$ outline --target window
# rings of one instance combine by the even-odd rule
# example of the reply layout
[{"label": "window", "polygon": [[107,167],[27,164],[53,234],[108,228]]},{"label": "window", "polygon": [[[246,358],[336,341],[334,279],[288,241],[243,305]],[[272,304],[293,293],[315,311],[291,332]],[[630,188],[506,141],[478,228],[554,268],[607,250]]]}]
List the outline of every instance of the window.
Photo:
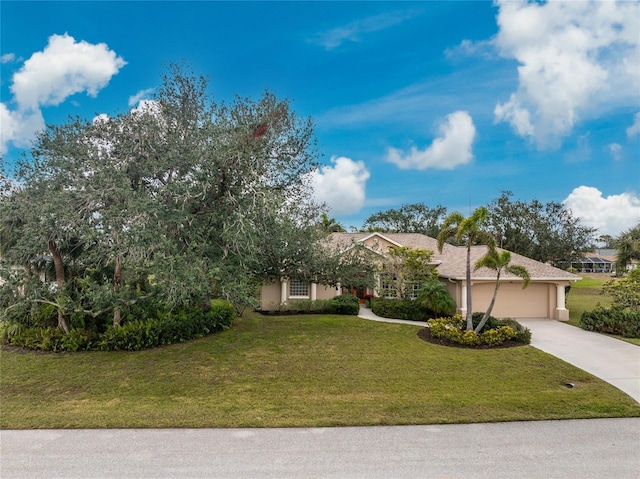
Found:
[{"label": "window", "polygon": [[290,280],[289,285],[289,297],[309,297],[309,283],[297,280]]},{"label": "window", "polygon": [[394,285],[395,278],[388,274],[382,274],[381,277],[381,296],[384,298],[395,298],[396,296],[395,283]]},{"label": "window", "polygon": [[406,293],[408,298],[413,299],[417,299],[419,293],[420,287],[421,286],[419,282],[412,282],[414,283],[409,283],[407,284]]}]

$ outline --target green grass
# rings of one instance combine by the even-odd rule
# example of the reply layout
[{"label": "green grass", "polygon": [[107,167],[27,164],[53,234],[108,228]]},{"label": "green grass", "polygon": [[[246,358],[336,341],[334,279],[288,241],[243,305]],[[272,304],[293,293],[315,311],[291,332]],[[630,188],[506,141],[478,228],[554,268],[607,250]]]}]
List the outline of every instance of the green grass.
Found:
[{"label": "green grass", "polygon": [[[39,354],[3,350],[0,354],[0,428],[221,427],[296,427],[455,423],[576,418],[640,416],[640,405],[612,386],[553,357],[528,346],[508,349],[470,350],[443,347],[424,342],[417,337],[418,327],[372,322],[354,317],[328,316],[265,317],[254,315],[239,319],[230,330],[200,340],[142,352]],[[563,386],[566,381],[577,385],[572,390]]]},{"label": "green grass", "polygon": [[[603,284],[613,278],[607,274],[597,274],[581,273],[582,279],[573,284],[567,298],[567,307],[569,310],[570,320],[566,323],[580,328],[579,321],[583,311],[593,310],[599,304],[606,307],[611,305],[612,301],[609,297],[601,295],[600,292]],[[640,346],[640,338],[628,338],[612,335],[613,337]]]}]

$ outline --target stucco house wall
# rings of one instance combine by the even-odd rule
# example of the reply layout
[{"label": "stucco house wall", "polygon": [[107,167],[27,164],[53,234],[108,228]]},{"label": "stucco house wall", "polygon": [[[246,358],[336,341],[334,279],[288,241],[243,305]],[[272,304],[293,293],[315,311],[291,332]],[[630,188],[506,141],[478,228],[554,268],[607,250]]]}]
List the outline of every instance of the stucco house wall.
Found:
[{"label": "stucco house wall", "polygon": [[[507,272],[503,272],[499,291],[492,315],[498,317],[531,318],[538,317],[567,321],[570,313],[565,308],[565,287],[578,280],[579,276],[511,252],[511,264],[523,266],[530,272],[531,280],[527,289],[522,289],[522,279]],[[352,243],[361,243],[378,254],[372,256],[372,261],[383,258],[391,245],[430,250],[434,252],[433,262],[441,282],[445,285],[457,304],[459,313],[466,314],[466,248],[445,244],[441,252],[437,249],[437,240],[421,234],[389,233],[333,233],[328,240],[342,249]],[[472,306],[474,311],[485,311],[491,300],[495,286],[496,272],[485,268],[472,272],[471,290],[472,294]],[[278,304],[290,300],[288,284],[277,283],[263,287],[261,297],[261,307],[265,310],[273,310]],[[316,284],[308,299],[325,299],[340,294],[340,289]],[[472,265],[487,252],[487,246],[474,246],[471,250],[471,261]]]}]

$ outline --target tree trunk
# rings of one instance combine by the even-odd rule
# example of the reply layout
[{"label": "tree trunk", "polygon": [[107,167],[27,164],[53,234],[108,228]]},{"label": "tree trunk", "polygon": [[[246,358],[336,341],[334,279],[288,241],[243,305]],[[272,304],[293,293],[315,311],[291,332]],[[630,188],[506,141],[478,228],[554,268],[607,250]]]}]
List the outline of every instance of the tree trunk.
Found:
[{"label": "tree trunk", "polygon": [[500,273],[498,270],[496,284],[493,296],[489,305],[480,322],[474,331],[479,334],[486,323],[490,315],[495,303],[500,284]]},{"label": "tree trunk", "polygon": [[472,305],[471,278],[471,260],[470,256],[471,248],[471,237],[469,236],[467,240],[467,250],[466,273],[466,282],[467,286],[466,291],[467,301],[466,324],[467,322],[466,329],[469,330],[473,330],[473,323],[472,316],[473,312]]},{"label": "tree trunk", "polygon": [[[114,272],[113,283],[114,291],[117,295],[121,287],[122,283],[122,258],[119,254],[115,259],[114,264]],[[121,322],[121,310],[117,305],[114,309],[113,318],[113,326],[118,327]]]},{"label": "tree trunk", "polygon": [[[48,240],[48,249],[52,256],[56,278],[56,284],[60,293],[64,289],[65,283],[65,272],[62,257],[54,241],[52,240]],[[62,309],[58,306],[58,327],[68,334],[70,330],[63,313]]]}]

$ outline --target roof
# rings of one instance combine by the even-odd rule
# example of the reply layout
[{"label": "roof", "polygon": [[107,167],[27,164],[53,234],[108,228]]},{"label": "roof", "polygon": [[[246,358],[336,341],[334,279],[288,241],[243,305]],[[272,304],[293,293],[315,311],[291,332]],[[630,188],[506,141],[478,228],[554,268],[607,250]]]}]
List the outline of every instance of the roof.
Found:
[{"label": "roof", "polygon": [[[344,245],[361,242],[376,235],[395,244],[418,249],[427,249],[434,252],[434,262],[440,262],[437,271],[441,277],[457,280],[464,280],[466,276],[466,247],[444,244],[442,252],[438,251],[436,239],[425,235],[414,233],[333,233],[330,238],[331,242],[335,244]],[[525,267],[528,271],[532,281],[549,281],[553,280],[574,281],[581,279],[581,277],[545,263],[511,252],[511,264]],[[487,268],[481,268],[476,271],[472,271],[472,278],[478,280],[495,280],[496,272]],[[488,247],[483,245],[471,247],[471,261],[472,267],[475,262],[488,252]],[[504,270],[501,274],[501,279],[522,281],[522,279]]]}]

